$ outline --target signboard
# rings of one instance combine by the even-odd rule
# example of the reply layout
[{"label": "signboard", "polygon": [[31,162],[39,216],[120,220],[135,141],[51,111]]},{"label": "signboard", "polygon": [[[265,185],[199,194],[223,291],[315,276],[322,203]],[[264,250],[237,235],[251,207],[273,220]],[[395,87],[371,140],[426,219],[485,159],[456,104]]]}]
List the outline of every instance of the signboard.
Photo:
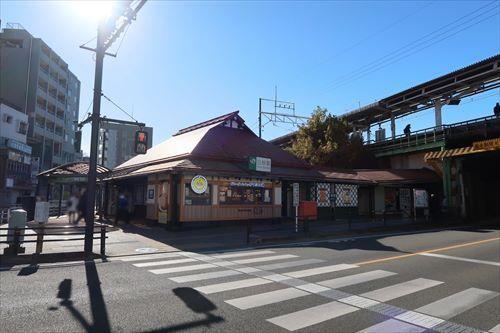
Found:
[{"label": "signboard", "polygon": [[473,149],[476,150],[491,150],[500,148],[500,138],[494,138],[496,139],[485,140],[481,141],[473,142]]},{"label": "signboard", "polygon": [[399,193],[399,199],[400,209],[408,213],[411,211],[411,190],[408,188],[400,188]]},{"label": "signboard", "polygon": [[254,171],[267,172],[271,172],[271,160],[270,158],[260,157],[251,156],[250,158],[249,156],[249,169]]},{"label": "signboard", "polygon": [[230,186],[239,187],[250,187],[263,188],[265,187],[264,183],[256,182],[230,182]]},{"label": "signboard", "polygon": [[300,196],[299,191],[299,184],[297,183],[293,183],[293,206],[295,207],[299,205]]},{"label": "signboard", "polygon": [[12,178],[6,178],[5,181],[5,187],[8,188],[12,188],[14,185],[14,179]]},{"label": "signboard", "polygon": [[44,202],[38,201],[40,202],[36,202],[35,208],[34,221],[38,223],[47,223],[49,218],[49,212],[50,206],[49,202]]},{"label": "signboard", "polygon": [[196,194],[200,194],[205,193],[208,187],[208,183],[207,179],[203,176],[199,175],[196,175],[191,181],[191,188]]},{"label": "signboard", "polygon": [[414,207],[417,208],[428,208],[428,194],[426,190],[420,189],[415,189],[413,190],[414,194]]},{"label": "signboard", "polygon": [[32,152],[32,148],[29,146],[19,141],[12,139],[7,139],[6,142],[7,147],[23,152],[26,154],[30,155]]},{"label": "signboard", "polygon": [[151,184],[147,186],[147,192],[146,203],[149,204],[154,204],[155,200],[155,186],[153,183],[151,186]]}]

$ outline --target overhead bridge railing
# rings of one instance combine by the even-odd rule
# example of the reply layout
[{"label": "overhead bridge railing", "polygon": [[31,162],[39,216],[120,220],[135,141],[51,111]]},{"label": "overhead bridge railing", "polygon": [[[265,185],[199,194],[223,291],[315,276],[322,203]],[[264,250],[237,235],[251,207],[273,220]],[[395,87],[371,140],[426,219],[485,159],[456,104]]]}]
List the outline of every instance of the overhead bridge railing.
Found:
[{"label": "overhead bridge railing", "polygon": [[424,146],[430,143],[443,142],[447,138],[460,135],[464,133],[469,133],[473,130],[478,131],[486,131],[499,125],[500,125],[500,118],[495,116],[487,116],[466,121],[445,125],[427,128],[415,131],[412,131],[410,135],[401,134],[381,141],[370,141],[365,143],[374,152],[379,153],[401,148],[411,147]]}]

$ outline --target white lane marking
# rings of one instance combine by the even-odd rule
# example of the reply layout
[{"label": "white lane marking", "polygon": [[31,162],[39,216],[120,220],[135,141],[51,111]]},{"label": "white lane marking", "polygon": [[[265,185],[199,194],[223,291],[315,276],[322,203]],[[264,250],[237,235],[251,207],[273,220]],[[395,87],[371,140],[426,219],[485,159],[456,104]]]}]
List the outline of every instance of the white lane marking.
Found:
[{"label": "white lane marking", "polygon": [[420,253],[419,255],[425,256],[434,257],[445,259],[455,260],[459,261],[470,262],[474,263],[490,265],[495,266],[500,266],[500,262],[489,261],[473,259],[466,258],[453,256],[446,255],[434,253]]},{"label": "white lane marking", "polygon": [[245,297],[237,298],[225,301],[225,302],[238,308],[243,310],[262,306],[276,303],[309,295],[309,293],[305,291],[299,290],[295,288],[287,288],[285,289],[277,290],[273,291],[249,296]]},{"label": "white lane marking", "polygon": [[429,288],[436,286],[444,282],[421,278],[413,280],[393,285],[365,293],[359,296],[365,297],[382,302],[394,299],[423,290]]},{"label": "white lane marking", "polygon": [[193,288],[205,294],[209,294],[226,291],[231,290],[256,286],[266,284],[273,283],[273,281],[268,280],[260,278],[249,278],[251,279],[246,279],[235,281],[216,284],[199,287]]},{"label": "white lane marking", "polygon": [[223,270],[225,271],[221,271],[205,273],[196,274],[181,276],[169,278],[170,280],[179,283],[181,283],[199,281],[213,279],[217,278],[231,276],[244,274],[242,272],[231,270]]},{"label": "white lane marking", "polygon": [[335,289],[362,283],[382,278],[397,274],[392,272],[381,270],[374,270],[376,271],[371,271],[363,273],[351,275],[343,277],[328,280],[317,282],[318,284],[329,287]]},{"label": "white lane marking", "polygon": [[290,277],[280,274],[273,274],[265,276],[263,278],[271,280],[277,282],[291,279]]},{"label": "white lane marking", "polygon": [[379,304],[381,303],[377,301],[355,295],[353,295],[339,300],[339,302],[340,302],[361,308],[365,308]]},{"label": "white lane marking", "polygon": [[423,333],[427,329],[413,325],[394,319],[390,319],[385,321],[369,327],[356,333]]},{"label": "white lane marking", "polygon": [[271,261],[285,259],[294,258],[299,257],[296,255],[286,254],[284,255],[278,255],[266,257],[262,257],[247,259],[234,260],[231,262],[238,264],[244,264],[260,262]]},{"label": "white lane marking", "polygon": [[454,294],[414,310],[416,311],[445,319],[449,319],[476,306],[493,298],[500,294],[497,292],[475,288],[470,288]]},{"label": "white lane marking", "polygon": [[241,268],[237,270],[240,271],[240,272],[248,274],[253,273],[260,271],[261,271],[260,269],[252,267],[243,267],[245,268]]},{"label": "white lane marking", "polygon": [[357,268],[359,266],[348,264],[336,264],[338,265],[323,266],[315,268],[303,270],[284,273],[283,274],[291,277],[298,278],[311,276],[339,271],[353,268]]},{"label": "white lane marking", "polygon": [[493,333],[500,333],[500,324],[497,325],[488,331],[488,332]]},{"label": "white lane marking", "polygon": [[294,267],[312,264],[315,264],[325,262],[325,260],[315,259],[303,259],[305,260],[300,260],[288,262],[279,263],[262,265],[260,266],[256,266],[256,268],[263,270],[274,270],[278,269]]},{"label": "white lane marking", "polygon": [[294,331],[300,329],[313,325],[359,310],[358,308],[334,301],[329,303],[324,304],[288,314],[268,319],[266,320],[274,324],[290,331]]},{"label": "white lane marking", "polygon": [[222,259],[231,258],[248,256],[263,255],[267,254],[271,254],[275,253],[274,251],[266,250],[261,250],[261,251],[241,252],[236,252],[238,253],[233,252],[228,254],[223,254],[213,255],[211,256],[217,258]]},{"label": "white lane marking", "polygon": [[429,329],[438,325],[445,321],[445,320],[431,316],[412,311],[407,311],[393,318],[400,320]]},{"label": "white lane marking", "polygon": [[176,259],[163,261],[159,261],[142,263],[132,264],[136,267],[149,267],[153,266],[170,265],[184,263],[192,262],[196,262],[198,260],[189,258],[184,258],[186,259]]},{"label": "white lane marking", "polygon": [[307,283],[309,284],[305,284],[301,285],[295,287],[298,289],[299,289],[312,293],[318,293],[329,290],[331,289],[314,283]]},{"label": "white lane marking", "polygon": [[197,270],[201,270],[216,267],[218,267],[212,264],[200,264],[196,265],[193,265],[177,267],[167,268],[149,270],[149,272],[153,273],[154,274],[164,274],[189,271]]},{"label": "white lane marking", "polygon": [[111,258],[112,261],[119,260],[126,262],[136,261],[149,260],[168,258],[171,258],[181,256],[181,252],[177,252],[173,253],[159,253],[144,255],[127,256],[119,257],[115,257]]}]

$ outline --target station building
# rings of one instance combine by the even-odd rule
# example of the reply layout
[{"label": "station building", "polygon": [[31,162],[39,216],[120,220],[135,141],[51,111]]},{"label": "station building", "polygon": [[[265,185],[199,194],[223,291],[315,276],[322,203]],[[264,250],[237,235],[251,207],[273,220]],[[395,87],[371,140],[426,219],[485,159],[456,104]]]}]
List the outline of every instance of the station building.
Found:
[{"label": "station building", "polygon": [[246,124],[236,111],[180,130],[170,138],[148,150],[146,154],[136,156],[113,169],[106,179],[107,187],[106,211],[110,214],[116,213],[116,202],[120,194],[125,194],[130,200],[134,216],[164,223],[175,223],[286,218],[294,216],[292,184],[298,183],[300,201],[317,201],[319,218],[326,219],[349,216],[370,215],[379,209],[384,210],[390,205],[396,211],[403,211],[399,202],[401,189],[423,188],[430,191],[440,179],[430,170],[406,170],[398,172],[393,170],[344,170],[314,167],[277,146],[258,137]]}]

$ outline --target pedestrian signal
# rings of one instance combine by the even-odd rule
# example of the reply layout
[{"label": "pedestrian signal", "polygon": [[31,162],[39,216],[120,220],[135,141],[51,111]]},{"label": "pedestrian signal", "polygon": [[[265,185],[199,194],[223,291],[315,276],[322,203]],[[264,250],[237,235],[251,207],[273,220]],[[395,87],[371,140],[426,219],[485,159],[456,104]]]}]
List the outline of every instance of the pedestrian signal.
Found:
[{"label": "pedestrian signal", "polygon": [[147,150],[148,134],[147,132],[143,131],[136,131],[135,142],[135,153],[138,154],[146,154]]}]

